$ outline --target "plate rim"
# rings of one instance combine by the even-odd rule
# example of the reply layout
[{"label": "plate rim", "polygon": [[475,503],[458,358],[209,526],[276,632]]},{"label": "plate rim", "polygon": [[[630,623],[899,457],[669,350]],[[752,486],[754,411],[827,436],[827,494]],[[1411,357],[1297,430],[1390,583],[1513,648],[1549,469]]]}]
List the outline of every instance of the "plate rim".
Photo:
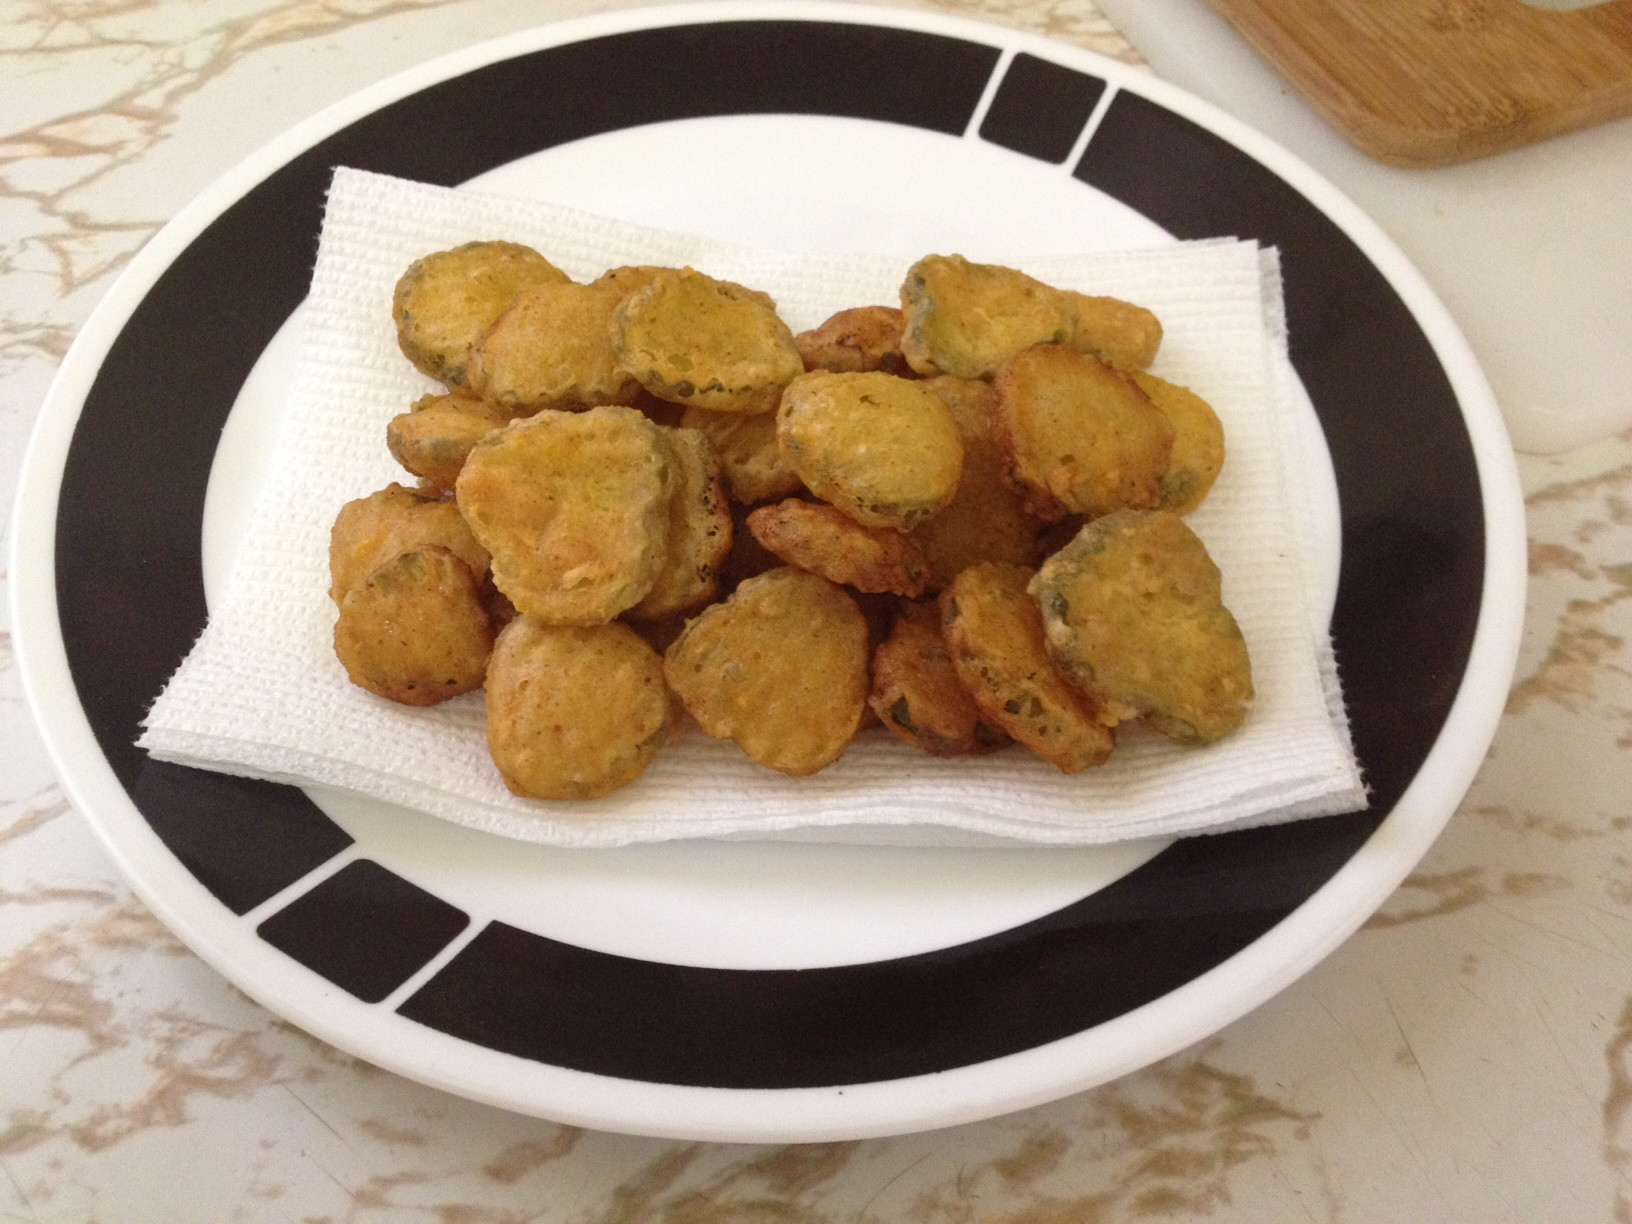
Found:
[{"label": "plate rim", "polygon": [[[144,246],[93,309],[51,383],[24,453],[12,521],[11,613],[22,688],[62,787],[144,903],[208,964],[275,1014],[370,1062],[469,1099],[599,1129],[725,1141],[805,1141],[873,1136],[947,1126],[1035,1105],[1128,1073],[1209,1035],[1279,992],[1346,940],[1407,875],[1450,818],[1488,750],[1517,659],[1525,590],[1523,511],[1515,458],[1494,399],[1465,341],[1439,299],[1381,229],[1319,174],[1257,131],[1182,90],[1093,52],[1022,30],[943,14],[806,0],[794,3],[726,0],[617,11],[540,25],[438,56],[350,93],[265,143],[194,197]],[[209,223],[256,184],[328,134],[412,92],[506,58],[604,35],[661,27],[767,19],[892,27],[941,34],[1090,70],[1197,123],[1276,172],[1345,232],[1393,286],[1429,341],[1455,392],[1475,460],[1485,524],[1485,558],[1478,619],[1462,681],[1434,745],[1395,806],[1357,852],[1287,918],[1221,964],[1147,1004],[1077,1034],[999,1058],[930,1074],[835,1088],[754,1089],[694,1087],[629,1080],[545,1065],[463,1042],[386,1012],[391,1028],[411,1026],[428,1039],[383,1051],[351,1031],[381,1011],[321,982],[310,1007],[297,1007],[238,959],[255,932],[240,919],[226,941],[200,908],[222,908],[159,842],[99,752],[69,675],[58,622],[54,576],[55,513],[68,444],[102,357],[157,279]],[[469,1054],[496,1063],[484,1086],[471,1083]],[[466,1052],[464,1060],[446,1058],[450,1043]]]}]

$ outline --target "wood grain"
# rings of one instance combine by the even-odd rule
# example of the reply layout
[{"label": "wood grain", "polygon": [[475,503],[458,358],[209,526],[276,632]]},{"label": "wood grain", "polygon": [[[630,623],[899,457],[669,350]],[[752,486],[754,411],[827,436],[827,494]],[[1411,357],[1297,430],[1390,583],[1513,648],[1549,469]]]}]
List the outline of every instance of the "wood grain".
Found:
[{"label": "wood grain", "polygon": [[1549,10],[1512,0],[1211,0],[1210,4],[1292,83],[1332,125],[1361,150],[1389,164],[1419,168],[1469,160],[1632,112],[1632,0],[1613,0],[1572,11]]}]

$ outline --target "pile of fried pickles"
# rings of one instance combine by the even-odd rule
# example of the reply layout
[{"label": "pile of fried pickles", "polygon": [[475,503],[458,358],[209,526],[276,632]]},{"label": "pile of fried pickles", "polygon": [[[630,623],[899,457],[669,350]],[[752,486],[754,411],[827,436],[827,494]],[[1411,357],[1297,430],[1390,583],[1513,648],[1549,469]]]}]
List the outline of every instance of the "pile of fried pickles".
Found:
[{"label": "pile of fried pickles", "polygon": [[626,266],[579,284],[527,246],[487,240],[425,255],[399,278],[392,307],[402,354],[443,387],[389,422],[386,444],[415,480],[346,503],[333,525],[330,554],[336,654],[353,682],[385,699],[422,707],[485,687],[488,750],[511,792],[536,799],[593,799],[634,781],[689,714],[710,736],[732,740],[755,762],[794,777],[835,762],[868,721],[936,757],[990,752],[1017,742],[1069,774],[1106,762],[1118,725],[1136,720],[1184,744],[1212,743],[1240,724],[1254,695],[1246,645],[1220,594],[1220,572],[1183,518],[1206,497],[1224,462],[1224,432],[1211,406],[1189,390],[1147,373],[1162,338],[1158,318],[1130,302],[1057,289],[1010,268],[930,255],[907,270],[898,307],[862,305],[795,336],[765,294],[685,268]]}]

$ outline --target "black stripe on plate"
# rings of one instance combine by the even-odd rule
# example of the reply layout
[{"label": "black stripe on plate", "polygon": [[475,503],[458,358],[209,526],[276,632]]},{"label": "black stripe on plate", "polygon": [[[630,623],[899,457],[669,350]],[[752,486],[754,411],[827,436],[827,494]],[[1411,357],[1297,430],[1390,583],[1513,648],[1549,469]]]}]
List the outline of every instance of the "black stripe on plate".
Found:
[{"label": "black stripe on plate", "polygon": [[371,860],[363,859],[350,863],[256,927],[263,939],[311,970],[365,1002],[381,1001],[433,958],[469,924],[468,915]]},{"label": "black stripe on plate", "polygon": [[1271,170],[1189,120],[1125,90],[1112,101],[1074,174],[1184,239],[1231,236],[1257,239],[1281,250],[1291,359],[1321,418],[1339,486],[1343,548],[1338,597],[1332,628],[1356,745],[1378,808],[1390,808],[1417,771],[1443,725],[1464,673],[1478,619],[1484,570],[1484,523],[1479,478],[1466,425],[1453,389],[1421,327],[1379,270],[1334,222]]},{"label": "black stripe on plate", "polygon": [[1021,52],[1014,57],[981,124],[979,134],[985,140],[1047,162],[1064,163],[1105,88],[1104,80]]}]

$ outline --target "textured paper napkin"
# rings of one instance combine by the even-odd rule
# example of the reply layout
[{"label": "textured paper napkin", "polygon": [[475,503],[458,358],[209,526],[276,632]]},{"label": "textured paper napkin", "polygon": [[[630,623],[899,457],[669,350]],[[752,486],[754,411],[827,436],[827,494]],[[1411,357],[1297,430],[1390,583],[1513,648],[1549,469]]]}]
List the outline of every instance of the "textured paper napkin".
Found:
[{"label": "textured paper napkin", "polygon": [[231,773],[339,787],[505,836],[563,846],[605,846],[676,838],[766,836],[936,844],[1080,844],[1223,829],[1352,810],[1364,804],[1326,629],[1313,592],[1319,568],[1296,527],[1309,495],[1292,416],[1300,408],[1283,369],[1284,335],[1275,255],[1247,242],[1219,241],[1084,256],[1021,258],[1019,267],[1053,284],[1123,297],[1155,310],[1166,338],[1153,371],[1203,394],[1225,422],[1229,460],[1210,498],[1190,519],[1222,570],[1225,596],[1250,646],[1257,698],[1245,725],[1216,745],[1187,749],[1133,728],[1105,767],[1069,777],[1018,747],[986,757],[935,760],[875,729],[862,733],[842,759],[813,777],[792,780],[752,762],[732,743],[710,739],[690,722],[635,783],[595,802],[536,802],[511,796],[487,756],[479,693],[424,710],[394,705],[350,685],[331,651],[335,610],[326,593],[328,528],[342,503],[405,477],[385,449],[385,423],[432,387],[397,351],[389,307],[394,281],[417,256],[476,238],[503,238],[533,245],[578,280],[627,263],[684,265],[768,291],[796,332],[852,304],[893,303],[905,270],[918,255],[792,255],[746,249],[529,202],[427,186],[342,168],[332,184],[304,325],[304,351],[267,486],[257,502],[225,593],[204,633],[150,712],[141,743],[154,757]]}]

